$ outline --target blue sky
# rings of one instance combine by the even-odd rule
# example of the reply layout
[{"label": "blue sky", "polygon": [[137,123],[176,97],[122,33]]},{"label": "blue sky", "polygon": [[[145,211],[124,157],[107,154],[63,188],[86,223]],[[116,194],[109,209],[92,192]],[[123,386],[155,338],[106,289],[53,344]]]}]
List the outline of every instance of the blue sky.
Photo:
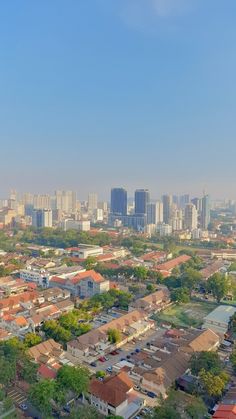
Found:
[{"label": "blue sky", "polygon": [[1,145],[0,176],[0,197],[10,188],[16,188],[20,191],[50,192],[57,188],[71,188],[78,191],[78,196],[84,199],[89,191],[98,191],[102,199],[108,197],[111,186],[126,186],[130,193],[137,187],[149,187],[154,197],[169,192],[200,194],[204,188],[214,197],[236,197],[235,187],[236,123],[236,4],[234,0],[109,0],[13,0],[0,3],[0,141]]}]

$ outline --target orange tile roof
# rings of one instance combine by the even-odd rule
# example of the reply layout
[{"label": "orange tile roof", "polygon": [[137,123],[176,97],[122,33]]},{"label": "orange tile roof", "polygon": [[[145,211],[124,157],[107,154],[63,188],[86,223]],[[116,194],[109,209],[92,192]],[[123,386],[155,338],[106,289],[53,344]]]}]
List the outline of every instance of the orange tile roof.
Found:
[{"label": "orange tile roof", "polygon": [[167,262],[163,263],[159,265],[158,264],[158,269],[162,271],[169,271],[178,266],[182,264],[187,262],[187,261],[191,259],[191,257],[187,255],[181,255]]},{"label": "orange tile roof", "polygon": [[79,273],[72,278],[71,281],[74,285],[75,284],[84,279],[91,278],[93,281],[98,282],[102,282],[105,280],[102,276],[102,275],[98,273],[93,270],[89,270],[81,273]]},{"label": "orange tile roof", "polygon": [[23,327],[28,325],[27,321],[26,321],[25,317],[21,316],[15,318],[15,323],[20,326]]},{"label": "orange tile roof", "polygon": [[216,411],[213,416],[213,419],[236,419],[236,405],[227,405],[221,404]]}]

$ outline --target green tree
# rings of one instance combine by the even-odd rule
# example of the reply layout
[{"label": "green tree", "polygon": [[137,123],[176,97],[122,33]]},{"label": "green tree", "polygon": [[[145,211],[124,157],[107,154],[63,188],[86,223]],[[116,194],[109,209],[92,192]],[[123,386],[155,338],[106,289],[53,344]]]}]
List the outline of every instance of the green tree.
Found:
[{"label": "green tree", "polygon": [[197,285],[198,285],[202,279],[202,276],[200,272],[192,268],[187,268],[183,274],[182,275],[181,280],[182,286],[188,288],[190,291],[190,295],[192,291]]},{"label": "green tree", "polygon": [[229,289],[229,281],[226,275],[220,273],[216,273],[210,277],[207,282],[207,290],[211,292],[216,299],[219,304],[221,300],[221,299],[225,297],[226,296]]},{"label": "green tree", "polygon": [[111,343],[115,344],[113,343],[119,343],[121,340],[121,332],[117,329],[111,329],[113,328],[109,329],[107,333],[108,335],[108,339]]},{"label": "green tree", "polygon": [[94,407],[90,406],[82,406],[84,407],[79,407],[72,412],[69,417],[69,419],[99,419],[99,415],[97,410]]},{"label": "green tree", "polygon": [[230,357],[230,361],[231,361],[234,372],[235,374],[236,372],[236,350],[235,350],[231,353]]},{"label": "green tree", "polygon": [[96,258],[93,256],[88,256],[86,260],[85,260],[83,264],[86,270],[90,270],[93,269],[97,262]]},{"label": "green tree", "polygon": [[172,290],[171,295],[171,300],[175,302],[182,303],[188,303],[190,301],[190,297],[188,288],[179,288]]},{"label": "green tree", "polygon": [[60,385],[66,390],[70,390],[76,392],[77,394],[81,394],[82,393],[87,392],[89,383],[89,372],[87,368],[79,366],[78,367],[74,367],[66,365],[62,367],[61,367],[59,371],[58,370],[57,380]]},{"label": "green tree", "polygon": [[207,408],[202,399],[198,398],[196,398],[187,406],[186,411],[190,418],[195,419],[201,419],[205,417],[207,413]]},{"label": "green tree", "polygon": [[6,397],[3,402],[3,412],[7,412],[11,409],[13,408],[13,402],[11,398],[7,397]]},{"label": "green tree", "polygon": [[0,383],[4,385],[8,385],[15,379],[16,373],[16,362],[13,362],[2,357],[0,357]]},{"label": "green tree", "polygon": [[229,381],[229,375],[222,371],[219,375],[214,375],[213,373],[205,371],[206,370],[202,369],[199,374],[200,379],[203,387],[209,396],[221,396],[228,381]]},{"label": "green tree", "polygon": [[25,346],[29,348],[34,346],[42,342],[42,338],[38,335],[34,333],[27,333],[25,336],[24,342]]},{"label": "green tree", "polygon": [[138,266],[134,268],[134,275],[138,280],[142,281],[146,279],[147,279],[148,275],[148,271],[149,272],[147,268],[143,266]]},{"label": "green tree", "polygon": [[108,414],[107,419],[124,419],[123,416],[115,415],[109,415]]},{"label": "green tree", "polygon": [[154,409],[154,412],[152,416],[152,419],[181,419],[181,416],[175,408],[166,404],[164,404]]},{"label": "green tree", "polygon": [[156,288],[154,284],[147,284],[146,288],[149,293],[153,293],[154,292]]},{"label": "green tree", "polygon": [[52,411],[52,407],[51,402],[53,400],[55,393],[55,381],[49,380],[43,380],[31,386],[29,393],[29,399],[35,408],[37,408],[39,411],[45,418],[50,415]]},{"label": "green tree", "polygon": [[42,328],[48,338],[52,338],[56,341],[64,344],[71,340],[72,336],[70,331],[59,325],[57,321],[53,320],[49,320],[45,322]]},{"label": "green tree", "polygon": [[20,365],[19,372],[20,375],[23,380],[30,384],[34,383],[37,379],[37,375],[38,365],[33,362],[25,355],[22,359],[18,361],[18,365]]},{"label": "green tree", "polygon": [[193,354],[190,360],[190,367],[193,374],[197,376],[203,368],[206,372],[210,372],[217,375],[218,374],[222,371],[222,364],[218,354],[215,352],[211,352],[203,351],[201,352],[197,352]]},{"label": "green tree", "polygon": [[106,375],[105,371],[101,370],[102,371],[97,371],[96,374],[96,378],[104,378]]}]

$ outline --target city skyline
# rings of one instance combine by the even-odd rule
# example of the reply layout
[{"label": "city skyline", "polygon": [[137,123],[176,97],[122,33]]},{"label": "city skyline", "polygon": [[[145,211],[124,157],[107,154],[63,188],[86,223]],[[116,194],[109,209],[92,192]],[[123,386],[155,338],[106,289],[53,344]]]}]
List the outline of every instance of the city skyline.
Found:
[{"label": "city skyline", "polygon": [[153,195],[156,189],[159,194],[190,191],[198,197],[204,188],[212,197],[219,198],[223,196],[235,199],[234,186],[235,182],[234,157],[236,151],[234,118],[236,90],[235,29],[236,3],[230,0],[224,6],[221,1],[181,0],[121,0],[117,2],[98,0],[91,2],[71,2],[70,7],[63,1],[33,3],[27,0],[23,2],[6,2],[1,5],[0,45],[2,53],[1,70],[0,137],[2,158],[0,170],[2,196],[10,189],[44,191],[46,184],[49,191],[59,188],[77,190],[84,198],[88,191],[96,190],[101,196],[108,196],[110,188],[117,184],[126,186],[128,191],[148,187]]}]

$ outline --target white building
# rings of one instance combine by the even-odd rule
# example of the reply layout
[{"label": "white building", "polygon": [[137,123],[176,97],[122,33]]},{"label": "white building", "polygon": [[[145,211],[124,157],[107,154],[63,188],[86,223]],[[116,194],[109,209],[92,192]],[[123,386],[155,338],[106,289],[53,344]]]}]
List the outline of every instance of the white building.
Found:
[{"label": "white building", "polygon": [[88,231],[90,230],[90,221],[86,220],[77,221],[77,220],[67,218],[67,219],[62,220],[61,225],[62,229],[65,231],[69,230]]},{"label": "white building", "polygon": [[98,197],[96,193],[89,193],[88,198],[88,211],[91,212],[95,211],[98,207]]},{"label": "white building", "polygon": [[67,249],[72,255],[73,256],[77,257],[80,259],[85,259],[90,256],[95,257],[96,257],[103,254],[103,248],[99,246],[94,245],[78,244],[78,246],[79,247]]},{"label": "white building", "polygon": [[231,316],[233,316],[236,311],[236,307],[228,305],[220,305],[210,313],[204,318],[204,323],[202,327],[204,329],[210,329],[222,337],[227,332],[229,323]]},{"label": "white building", "polygon": [[31,266],[30,266],[26,269],[24,269],[20,270],[20,278],[28,282],[33,282],[40,286],[44,287],[48,287],[49,281],[49,274],[45,269],[41,269],[31,268]]},{"label": "white building", "polygon": [[147,224],[157,224],[163,222],[163,203],[161,202],[157,202],[153,203],[149,203],[147,206]]},{"label": "white building", "polygon": [[172,226],[168,224],[162,223],[157,226],[157,232],[158,230],[161,237],[168,236],[172,234]]},{"label": "white building", "polygon": [[196,208],[194,204],[190,203],[185,206],[185,217],[184,219],[185,229],[187,229],[191,231],[197,229],[198,221],[198,213]]}]

